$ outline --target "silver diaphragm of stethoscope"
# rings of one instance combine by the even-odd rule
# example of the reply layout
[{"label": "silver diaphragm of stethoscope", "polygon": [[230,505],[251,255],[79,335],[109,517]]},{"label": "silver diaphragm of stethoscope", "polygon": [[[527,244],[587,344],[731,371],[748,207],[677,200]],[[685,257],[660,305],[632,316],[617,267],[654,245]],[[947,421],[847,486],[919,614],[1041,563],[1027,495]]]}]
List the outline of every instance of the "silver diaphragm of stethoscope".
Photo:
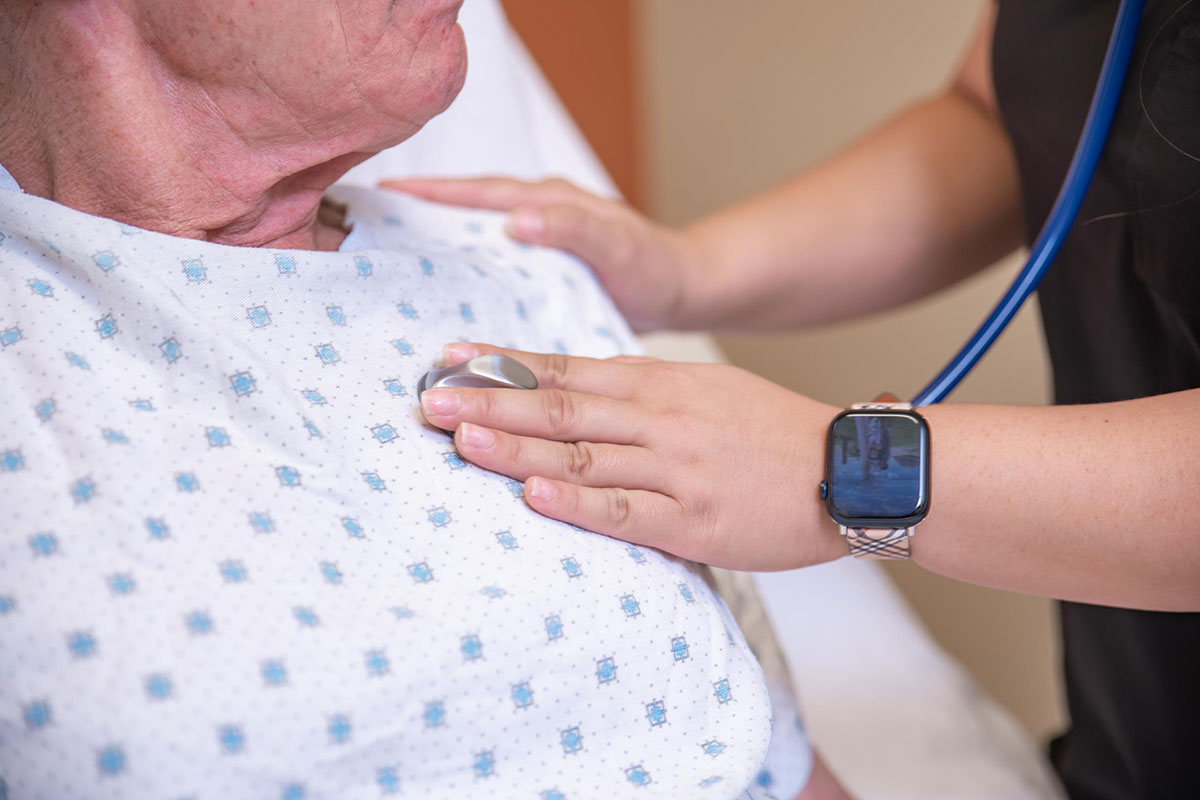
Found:
[{"label": "silver diaphragm of stethoscope", "polygon": [[430,370],[420,380],[417,387],[418,399],[425,390],[437,388],[509,388],[531,390],[538,388],[538,382],[531,370],[513,358],[498,353],[476,357],[452,366]]}]

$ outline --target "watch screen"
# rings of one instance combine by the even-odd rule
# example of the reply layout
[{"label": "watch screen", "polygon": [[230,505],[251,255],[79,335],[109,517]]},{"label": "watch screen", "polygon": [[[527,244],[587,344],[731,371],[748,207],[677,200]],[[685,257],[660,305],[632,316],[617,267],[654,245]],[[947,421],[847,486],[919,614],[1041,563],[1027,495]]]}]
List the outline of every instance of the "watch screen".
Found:
[{"label": "watch screen", "polygon": [[835,422],[832,431],[830,498],[833,506],[843,516],[870,518],[903,518],[917,513],[924,501],[925,487],[922,473],[923,427],[916,419],[902,415],[883,415],[867,413],[843,416]]}]

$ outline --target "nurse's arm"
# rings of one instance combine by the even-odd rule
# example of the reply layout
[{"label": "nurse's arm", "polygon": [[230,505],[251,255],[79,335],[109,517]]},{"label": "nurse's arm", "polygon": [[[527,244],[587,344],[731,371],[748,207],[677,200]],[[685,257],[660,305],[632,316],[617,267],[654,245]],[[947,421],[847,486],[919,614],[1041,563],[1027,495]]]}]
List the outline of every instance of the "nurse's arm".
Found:
[{"label": "nurse's arm", "polygon": [[921,410],[930,423],[932,439],[933,510],[912,539],[914,558],[928,569],[966,581],[1055,598],[1134,608],[1200,612],[1200,393],[1199,389],[1118,403],[1041,407],[946,405]]},{"label": "nurse's arm", "polygon": [[557,179],[532,184],[505,178],[390,181],[384,185],[445,203],[510,210],[509,231],[518,239],[568,250],[590,264],[629,321],[638,329],[672,328],[770,330],[824,323],[894,306],[934,292],[987,266],[1020,244],[1022,233],[1017,170],[1008,137],[1000,124],[992,89],[989,52],[995,13],[989,9],[955,78],[946,89],[885,122],[857,142],[784,183],[678,230],[655,223],[621,203],[596,197]]},{"label": "nurse's arm", "polygon": [[[509,352],[534,370],[542,387],[535,391],[464,389],[426,392],[421,399],[427,419],[456,433],[456,446],[466,460],[525,481],[525,499],[537,512],[585,528],[717,566],[749,570],[792,569],[848,555],[847,547],[818,497],[828,425],[838,411],[731,366],[676,364],[645,359],[596,360]],[[931,429],[931,510],[912,538],[913,557],[926,568],[970,582],[1075,601],[1145,609],[1200,611],[1200,389],[1117,403],[1046,407],[950,405],[922,408]],[[508,352],[485,345],[453,344],[447,349],[450,362],[483,352]]]}]

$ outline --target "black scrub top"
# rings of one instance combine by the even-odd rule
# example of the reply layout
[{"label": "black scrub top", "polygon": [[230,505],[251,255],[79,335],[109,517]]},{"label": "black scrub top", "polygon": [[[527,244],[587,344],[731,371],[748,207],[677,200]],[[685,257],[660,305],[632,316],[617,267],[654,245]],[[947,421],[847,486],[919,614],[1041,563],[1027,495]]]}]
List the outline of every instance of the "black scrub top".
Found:
[{"label": "black scrub top", "polygon": [[[1117,401],[1200,387],[1200,0],[1149,0],[1108,147],[1075,226],[1038,293],[1053,368],[1056,403],[1067,404]],[[1061,608],[1065,674],[1071,726],[1051,747],[1051,756],[1072,798],[1200,798],[1200,614],[1137,611],[1063,602]],[[1031,241],[1045,220],[1065,174],[1092,96],[1118,4],[1115,0],[1000,0],[993,47],[993,78],[1003,122],[1011,138],[1019,166],[1027,236]],[[1200,518],[1193,529],[1200,538]]]}]

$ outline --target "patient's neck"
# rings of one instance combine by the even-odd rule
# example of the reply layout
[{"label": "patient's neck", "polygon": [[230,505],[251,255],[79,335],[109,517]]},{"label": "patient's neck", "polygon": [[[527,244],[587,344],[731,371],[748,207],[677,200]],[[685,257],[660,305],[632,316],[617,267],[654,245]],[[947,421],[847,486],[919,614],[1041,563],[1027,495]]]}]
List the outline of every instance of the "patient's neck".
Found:
[{"label": "patient's neck", "polygon": [[289,119],[289,108],[273,108],[259,96],[246,100],[262,107],[232,109],[217,105],[203,85],[175,76],[137,32],[107,18],[106,38],[99,43],[85,28],[59,20],[56,27],[37,29],[38,36],[18,37],[0,55],[0,162],[26,191],[82,211],[168,234],[238,246],[336,250],[346,234],[332,215],[320,212],[323,192],[350,167],[370,156],[371,152],[356,152],[350,136],[314,138],[299,127],[292,138],[231,124],[231,119]]}]

